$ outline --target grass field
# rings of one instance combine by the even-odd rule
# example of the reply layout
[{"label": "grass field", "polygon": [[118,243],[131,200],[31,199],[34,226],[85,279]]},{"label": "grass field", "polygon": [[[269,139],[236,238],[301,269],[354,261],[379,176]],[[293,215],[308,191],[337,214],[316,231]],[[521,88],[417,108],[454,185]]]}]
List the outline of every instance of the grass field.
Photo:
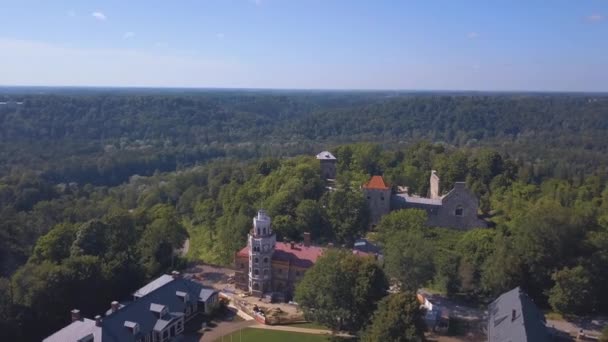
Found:
[{"label": "grass field", "polygon": [[325,326],[318,324],[309,322],[307,323],[297,323],[289,324],[289,326],[300,328],[316,329],[331,330]]},{"label": "grass field", "polygon": [[321,335],[308,334],[271,330],[247,328],[233,333],[229,335],[223,336],[223,338],[218,339],[214,342],[254,342],[258,341],[265,342],[282,342],[286,341],[293,342],[325,342],[330,341],[328,337]]}]

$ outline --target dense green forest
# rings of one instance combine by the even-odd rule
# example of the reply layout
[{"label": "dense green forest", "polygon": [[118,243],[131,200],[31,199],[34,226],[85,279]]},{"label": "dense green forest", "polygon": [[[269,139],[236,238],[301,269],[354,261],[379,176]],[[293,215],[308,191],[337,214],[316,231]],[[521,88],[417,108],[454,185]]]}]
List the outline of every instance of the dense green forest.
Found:
[{"label": "dense green forest", "polygon": [[[67,322],[69,309],[79,307],[87,317],[100,313],[113,300],[122,298],[150,278],[193,259],[229,265],[234,252],[243,246],[252,217],[259,207],[268,210],[279,239],[300,240],[304,231],[310,231],[316,243],[349,244],[365,234],[385,245],[385,272],[408,288],[428,286],[446,293],[484,301],[513,286],[522,285],[541,305],[567,314],[608,313],[608,298],[599,291],[608,280],[603,270],[608,266],[608,191],[606,187],[608,98],[597,95],[485,94],[424,94],[321,92],[164,92],[84,92],[48,94],[9,93],[0,96],[0,152],[0,328],[15,340],[38,340]],[[423,226],[423,212],[403,211],[386,216],[375,232],[368,232],[367,209],[359,187],[371,174],[383,174],[391,185],[407,185],[415,192],[426,195],[430,169],[438,169],[444,189],[463,179],[480,198],[481,214],[492,222],[492,228],[465,232]],[[329,148],[339,159],[336,191],[328,191],[319,176],[315,153]],[[185,260],[174,252],[189,237],[191,248]],[[27,329],[36,321],[37,331]]]}]

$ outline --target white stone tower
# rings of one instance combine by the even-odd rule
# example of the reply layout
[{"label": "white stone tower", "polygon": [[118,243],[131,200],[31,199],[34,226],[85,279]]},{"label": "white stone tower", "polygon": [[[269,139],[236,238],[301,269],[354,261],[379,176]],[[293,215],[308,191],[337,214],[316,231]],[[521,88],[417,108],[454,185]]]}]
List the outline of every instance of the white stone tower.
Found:
[{"label": "white stone tower", "polygon": [[271,220],[264,210],[259,210],[257,214],[253,219],[253,227],[248,237],[249,257],[249,290],[252,294],[261,296],[266,292],[271,291],[271,262],[275,247],[276,237],[271,227]]}]

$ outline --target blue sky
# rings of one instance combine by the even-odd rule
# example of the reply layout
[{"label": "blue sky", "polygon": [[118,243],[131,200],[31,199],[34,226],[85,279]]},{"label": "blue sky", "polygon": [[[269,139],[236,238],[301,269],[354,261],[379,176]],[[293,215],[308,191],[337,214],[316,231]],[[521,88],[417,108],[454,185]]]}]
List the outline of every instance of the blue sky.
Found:
[{"label": "blue sky", "polygon": [[208,87],[318,89],[515,90],[566,91],[608,91],[608,0],[494,0],[476,1],[458,0],[442,1],[386,0],[234,0],[62,1],[0,0],[0,85],[78,85],[101,86]]}]

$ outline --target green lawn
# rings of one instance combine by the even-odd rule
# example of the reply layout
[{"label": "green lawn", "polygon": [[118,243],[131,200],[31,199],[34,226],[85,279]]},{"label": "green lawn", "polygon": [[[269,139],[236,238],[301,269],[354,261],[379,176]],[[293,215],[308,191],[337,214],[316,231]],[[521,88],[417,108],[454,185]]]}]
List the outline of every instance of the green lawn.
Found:
[{"label": "green lawn", "polygon": [[255,342],[259,341],[264,342],[282,342],[286,341],[293,342],[325,342],[330,341],[328,337],[321,335],[298,333],[281,331],[250,328],[246,328],[239,332],[239,331],[233,333],[229,335],[223,336],[223,338],[218,339],[214,342]]}]

